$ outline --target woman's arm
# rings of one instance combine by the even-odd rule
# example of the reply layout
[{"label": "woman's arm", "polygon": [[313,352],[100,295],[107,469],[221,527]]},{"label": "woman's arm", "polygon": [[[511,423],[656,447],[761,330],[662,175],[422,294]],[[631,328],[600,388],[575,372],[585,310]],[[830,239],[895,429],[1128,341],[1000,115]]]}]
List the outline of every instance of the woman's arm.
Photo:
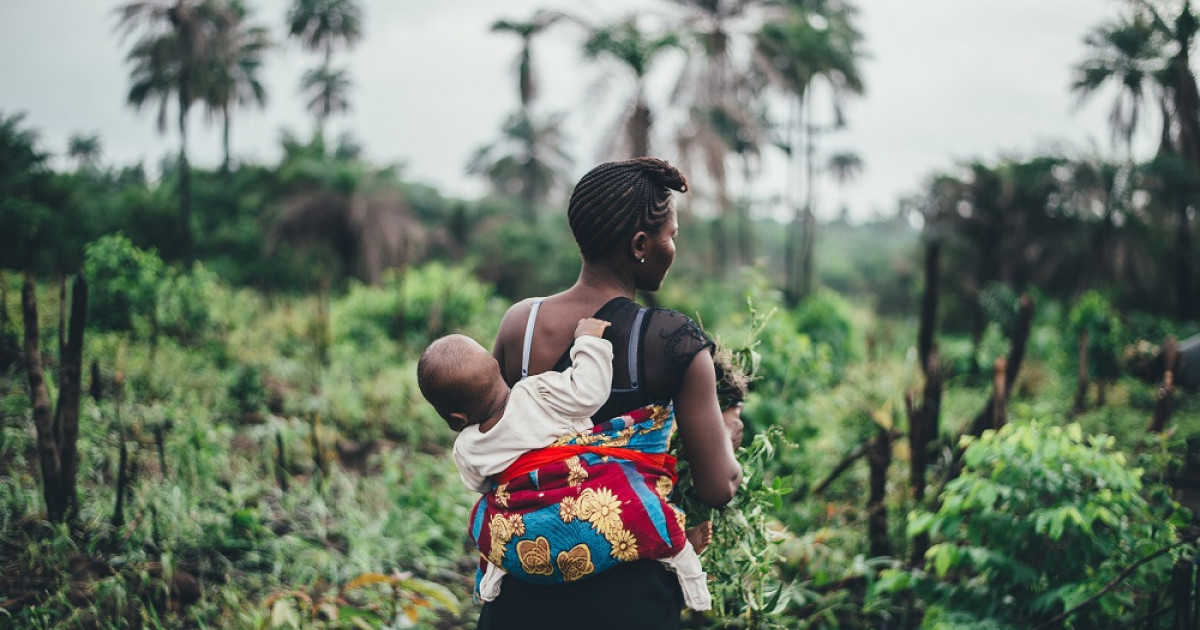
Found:
[{"label": "woman's arm", "polygon": [[705,350],[696,354],[685,371],[674,403],[685,457],[691,465],[691,471],[697,495],[700,501],[712,507],[722,507],[732,499],[741,483],[742,472],[734,454],[731,438],[732,427],[728,428],[717,400],[715,370],[711,354]]}]

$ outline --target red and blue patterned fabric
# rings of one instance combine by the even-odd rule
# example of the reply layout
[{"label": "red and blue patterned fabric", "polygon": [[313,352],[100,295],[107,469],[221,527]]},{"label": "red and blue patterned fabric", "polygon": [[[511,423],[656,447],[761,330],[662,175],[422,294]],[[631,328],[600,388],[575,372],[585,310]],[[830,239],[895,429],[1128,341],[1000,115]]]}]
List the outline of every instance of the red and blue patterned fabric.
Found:
[{"label": "red and blue patterned fabric", "polygon": [[680,552],[686,542],[684,513],[667,500],[675,484],[675,459],[666,453],[675,425],[672,405],[651,404],[595,426],[591,432],[564,437],[549,447],[525,454],[499,477],[497,486],[478,500],[469,521],[470,534],[481,552],[477,589],[487,560],[520,579],[543,584],[571,582],[587,578],[623,562],[671,557]]}]

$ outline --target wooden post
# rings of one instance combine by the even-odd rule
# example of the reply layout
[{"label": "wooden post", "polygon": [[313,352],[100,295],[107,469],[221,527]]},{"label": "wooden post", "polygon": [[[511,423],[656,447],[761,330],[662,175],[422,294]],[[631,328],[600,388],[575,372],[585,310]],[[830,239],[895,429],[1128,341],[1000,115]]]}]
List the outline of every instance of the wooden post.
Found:
[{"label": "wooden post", "polygon": [[1089,382],[1088,375],[1088,353],[1087,349],[1088,341],[1088,335],[1086,331],[1080,331],[1078,339],[1078,375],[1077,380],[1078,384],[1076,396],[1074,404],[1074,412],[1078,413],[1086,410],[1086,396]]},{"label": "wooden post", "polygon": [[282,493],[286,494],[289,488],[288,483],[286,457],[283,439],[281,431],[277,430],[275,436],[276,451],[275,466],[275,471],[276,479]]},{"label": "wooden post", "polygon": [[993,424],[992,428],[999,430],[1006,422],[1006,401],[1008,394],[1008,385],[1006,382],[1006,369],[1007,361],[1003,358],[997,358],[994,363],[993,378],[992,415]]},{"label": "wooden post", "polygon": [[76,487],[78,422],[81,386],[82,345],[87,305],[87,285],[81,274],[77,274],[72,292],[69,331],[60,359],[59,396],[56,409],[52,412],[43,369],[35,285],[32,275],[26,272],[22,295],[25,356],[43,480],[43,494],[46,502],[48,519],[54,522],[67,522],[74,519],[78,508]]},{"label": "wooden post", "polygon": [[43,484],[43,495],[46,503],[48,520],[55,522],[63,521],[67,512],[65,501],[59,490],[59,480],[62,467],[49,396],[45,381],[41,352],[35,284],[31,274],[26,272],[22,293],[22,308],[24,324],[24,352],[31,399],[32,413],[37,435],[37,441]]},{"label": "wooden post", "polygon": [[891,555],[892,551],[888,534],[886,504],[885,505],[887,472],[891,462],[892,435],[888,429],[880,427],[875,438],[871,442],[867,455],[870,472],[870,492],[868,502],[868,535],[871,555],[875,557]]}]

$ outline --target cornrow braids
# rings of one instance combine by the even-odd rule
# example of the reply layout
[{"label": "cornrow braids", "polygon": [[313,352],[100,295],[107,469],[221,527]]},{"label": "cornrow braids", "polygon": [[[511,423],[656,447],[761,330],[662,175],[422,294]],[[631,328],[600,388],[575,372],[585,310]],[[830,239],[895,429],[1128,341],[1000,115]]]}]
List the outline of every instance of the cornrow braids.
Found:
[{"label": "cornrow braids", "polygon": [[670,211],[671,191],[687,192],[687,179],[677,169],[661,159],[642,157],[623,161],[603,163],[595,167],[580,179],[571,196],[568,209],[569,223],[584,259],[591,259],[608,252],[615,246],[639,231],[654,231],[667,221]]}]

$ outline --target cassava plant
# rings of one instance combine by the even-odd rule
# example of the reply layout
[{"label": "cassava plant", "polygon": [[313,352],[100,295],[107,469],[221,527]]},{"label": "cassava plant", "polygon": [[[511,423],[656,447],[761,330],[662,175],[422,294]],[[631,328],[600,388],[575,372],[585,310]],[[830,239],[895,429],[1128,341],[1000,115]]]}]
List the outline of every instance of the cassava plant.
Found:
[{"label": "cassava plant", "polygon": [[1127,622],[1148,612],[1154,594],[1167,587],[1172,559],[1170,554],[1152,555],[1175,544],[1177,527],[1183,523],[1182,513],[1172,504],[1157,509],[1144,498],[1141,471],[1128,465],[1123,454],[1113,451],[1115,439],[1106,435],[1086,436],[1078,425],[1050,426],[1034,422],[986,432],[966,447],[964,473],[946,486],[937,511],[912,513],[906,532],[910,538],[927,533],[935,543],[926,553],[924,570],[886,572],[875,590],[896,592],[911,587],[928,607],[922,628],[963,627],[1034,628],[1049,623],[1062,628],[1097,628]]}]

